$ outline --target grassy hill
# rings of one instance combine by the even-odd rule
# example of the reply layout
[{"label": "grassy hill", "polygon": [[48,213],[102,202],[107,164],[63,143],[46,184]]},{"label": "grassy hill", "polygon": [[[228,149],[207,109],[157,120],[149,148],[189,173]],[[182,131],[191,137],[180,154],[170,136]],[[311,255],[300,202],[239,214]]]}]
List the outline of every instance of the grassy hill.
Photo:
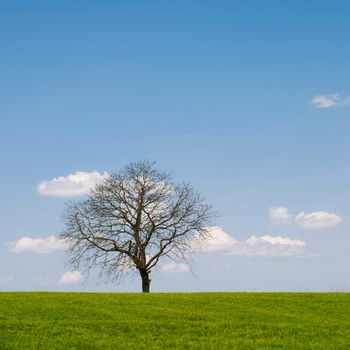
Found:
[{"label": "grassy hill", "polygon": [[157,293],[146,295],[140,294],[96,293],[20,293],[0,293],[0,349],[145,349],[324,349],[350,349],[350,294],[342,293]]}]

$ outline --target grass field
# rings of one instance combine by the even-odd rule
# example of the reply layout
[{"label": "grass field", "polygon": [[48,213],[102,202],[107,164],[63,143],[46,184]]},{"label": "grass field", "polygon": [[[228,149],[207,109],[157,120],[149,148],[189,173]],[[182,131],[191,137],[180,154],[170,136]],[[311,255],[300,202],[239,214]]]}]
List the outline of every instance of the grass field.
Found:
[{"label": "grass field", "polygon": [[160,294],[66,293],[24,293],[0,293],[0,349],[185,349],[342,349],[350,349],[350,294],[336,293],[164,293]]}]

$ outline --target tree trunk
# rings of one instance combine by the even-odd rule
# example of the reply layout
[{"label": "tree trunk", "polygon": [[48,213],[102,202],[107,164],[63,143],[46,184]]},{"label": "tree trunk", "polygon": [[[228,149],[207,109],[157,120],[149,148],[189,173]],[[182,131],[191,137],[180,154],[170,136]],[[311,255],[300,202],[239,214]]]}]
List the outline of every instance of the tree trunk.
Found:
[{"label": "tree trunk", "polygon": [[149,273],[148,271],[144,269],[140,269],[139,271],[141,276],[142,282],[142,292],[145,293],[149,293],[150,291],[150,283],[151,281],[149,277]]}]

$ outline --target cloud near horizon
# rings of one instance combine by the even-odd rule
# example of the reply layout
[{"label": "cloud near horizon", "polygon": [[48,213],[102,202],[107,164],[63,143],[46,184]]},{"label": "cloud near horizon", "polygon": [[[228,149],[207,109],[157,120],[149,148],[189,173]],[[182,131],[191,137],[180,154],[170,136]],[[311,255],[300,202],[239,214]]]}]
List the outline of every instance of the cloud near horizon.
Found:
[{"label": "cloud near horizon", "polygon": [[9,244],[10,251],[14,253],[20,253],[27,252],[43,254],[51,253],[53,252],[66,250],[68,248],[68,244],[54,235],[51,235],[45,238],[39,238],[23,237],[16,241]]},{"label": "cloud near horizon", "polygon": [[270,207],[269,212],[270,222],[273,224],[290,224],[294,223],[300,227],[304,229],[323,229],[335,227],[342,222],[342,218],[334,213],[330,213],[326,211],[317,211],[309,213],[305,213],[304,211],[300,211],[297,215],[294,216],[290,214],[288,208],[282,207]]},{"label": "cloud near horizon", "polygon": [[333,93],[335,94],[318,95],[314,96],[311,101],[311,104],[316,108],[330,108],[344,106],[350,106],[350,96],[344,96],[338,93]]},{"label": "cloud near horizon", "polygon": [[244,256],[251,257],[255,256],[262,257],[284,257],[301,256],[306,255],[306,250],[305,252],[306,245],[305,241],[291,239],[287,237],[266,235],[258,237],[254,235],[250,236],[247,240],[240,241],[232,237],[224,231],[221,227],[216,226],[210,228],[210,232],[211,236],[206,245],[200,246],[196,246],[193,250],[206,253],[224,253],[228,255]]},{"label": "cloud near horizon", "polygon": [[79,171],[72,174],[65,176],[56,177],[50,180],[42,181],[38,184],[37,188],[37,192],[43,195],[63,198],[79,196],[88,194],[98,183],[109,177],[108,172],[100,173],[98,171],[90,172],[83,172]]},{"label": "cloud near horizon", "polygon": [[69,271],[64,273],[59,280],[58,284],[61,285],[67,285],[79,283],[83,278],[82,273],[76,270],[74,271]]},{"label": "cloud near horizon", "polygon": [[4,277],[0,277],[0,285],[5,285],[12,284],[15,280],[14,276],[10,275],[8,275]]},{"label": "cloud near horizon", "polygon": [[190,271],[190,269],[188,265],[184,263],[177,263],[173,262],[161,266],[161,270],[165,272],[176,273],[181,273]]}]

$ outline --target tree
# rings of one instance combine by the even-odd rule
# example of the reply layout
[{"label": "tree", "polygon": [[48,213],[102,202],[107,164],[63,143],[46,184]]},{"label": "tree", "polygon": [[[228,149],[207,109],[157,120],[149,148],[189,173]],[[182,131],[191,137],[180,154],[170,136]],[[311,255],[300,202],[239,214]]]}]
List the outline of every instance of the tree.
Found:
[{"label": "tree", "polygon": [[125,272],[138,271],[142,281],[142,292],[149,292],[151,279],[150,274],[152,270],[164,256],[171,259],[188,261],[194,242],[203,242],[209,237],[208,226],[215,215],[210,205],[206,204],[202,196],[196,192],[189,184],[174,184],[170,174],[157,170],[154,163],[147,161],[128,164],[120,173],[112,175],[96,186],[86,200],[67,203],[63,218],[65,225],[65,231],[59,236],[69,243],[70,262],[76,268],[99,268],[100,276],[119,280]]}]

